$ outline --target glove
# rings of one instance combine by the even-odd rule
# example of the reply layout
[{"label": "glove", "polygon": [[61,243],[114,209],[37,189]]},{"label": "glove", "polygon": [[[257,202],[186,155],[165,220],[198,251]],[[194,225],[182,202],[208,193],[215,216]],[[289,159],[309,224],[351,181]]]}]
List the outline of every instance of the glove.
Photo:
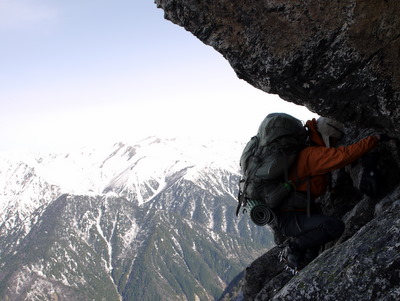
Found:
[{"label": "glove", "polygon": [[388,136],[387,134],[382,134],[378,135],[380,136],[380,142],[386,142],[392,140],[393,138]]},{"label": "glove", "polygon": [[377,166],[379,157],[378,153],[374,152],[366,155],[362,158],[362,164],[364,168],[361,179],[360,184],[360,191],[366,195],[370,197],[374,197],[378,195],[378,190],[377,183],[378,185],[379,172]]}]

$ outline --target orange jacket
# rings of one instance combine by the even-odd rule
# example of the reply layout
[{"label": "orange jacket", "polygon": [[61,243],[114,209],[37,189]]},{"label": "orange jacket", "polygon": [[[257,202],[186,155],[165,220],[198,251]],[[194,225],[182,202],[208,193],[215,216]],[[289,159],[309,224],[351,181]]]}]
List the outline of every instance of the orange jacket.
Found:
[{"label": "orange jacket", "polygon": [[378,143],[378,138],[374,136],[367,137],[354,144],[347,146],[342,146],[335,148],[331,147],[327,148],[324,143],[316,128],[316,119],[306,122],[306,127],[308,127],[310,140],[318,146],[313,146],[307,147],[300,152],[295,163],[291,169],[289,174],[289,178],[295,185],[297,191],[307,192],[307,178],[311,176],[310,181],[310,189],[311,197],[314,199],[325,193],[328,186],[328,175],[330,171],[341,168],[357,160],[370,150],[374,148]]}]

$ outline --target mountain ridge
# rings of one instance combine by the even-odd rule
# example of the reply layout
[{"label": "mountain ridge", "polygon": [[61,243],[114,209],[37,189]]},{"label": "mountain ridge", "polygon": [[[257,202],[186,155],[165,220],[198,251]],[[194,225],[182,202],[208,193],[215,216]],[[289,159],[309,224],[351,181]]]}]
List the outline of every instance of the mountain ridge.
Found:
[{"label": "mountain ridge", "polygon": [[[267,230],[250,225],[245,218],[235,218],[237,180],[239,176],[235,160],[235,150],[231,148],[217,148],[212,145],[196,144],[187,145],[186,150],[180,142],[151,138],[142,144],[130,145],[119,143],[109,150],[96,153],[92,150],[75,153],[42,155],[29,161],[36,162],[29,173],[43,181],[38,197],[32,197],[30,186],[21,186],[20,199],[32,200],[33,205],[25,210],[27,226],[21,231],[21,221],[12,222],[7,218],[23,209],[11,206],[12,191],[4,192],[0,197],[7,214],[2,214],[0,245],[8,247],[0,249],[0,296],[13,300],[24,297],[39,300],[49,298],[52,294],[60,300],[93,300],[135,300],[139,298],[143,300],[213,300],[220,296],[228,283],[248,264],[272,245],[271,233]],[[76,181],[82,181],[75,191],[69,191],[72,180],[68,178],[66,188],[56,185],[64,172],[67,177],[71,177],[71,171],[87,171],[86,177],[76,174]],[[24,279],[25,287],[17,280]],[[0,179],[7,178],[4,172]],[[46,183],[46,175],[51,180]],[[56,198],[50,193],[59,194]]]}]

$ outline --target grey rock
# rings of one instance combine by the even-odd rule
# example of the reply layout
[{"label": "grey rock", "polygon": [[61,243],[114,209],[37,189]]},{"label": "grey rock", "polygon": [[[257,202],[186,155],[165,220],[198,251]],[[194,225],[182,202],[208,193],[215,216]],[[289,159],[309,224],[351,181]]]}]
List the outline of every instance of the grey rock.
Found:
[{"label": "grey rock", "polygon": [[228,60],[238,76],[255,87],[269,93],[277,94],[285,100],[306,106],[313,111],[325,116],[330,116],[342,121],[351,121],[365,127],[386,128],[399,133],[399,116],[400,62],[399,58],[400,38],[400,2],[380,0],[374,1],[359,0],[341,1],[295,1],[284,0],[254,1],[233,1],[228,0],[208,1],[182,0],[155,0],[156,5],[164,10],[165,18],[185,28],[206,44],[211,46]]},{"label": "grey rock", "polygon": [[[398,139],[381,144],[377,150],[380,154],[379,165],[380,174],[379,193],[375,198],[365,197],[357,190],[362,170],[360,164],[347,168],[345,179],[336,172],[333,179],[336,189],[319,200],[325,213],[339,217],[346,223],[345,233],[338,241],[326,246],[324,251],[302,271],[290,279],[277,260],[277,246],[254,262],[246,269],[242,289],[244,300],[398,300],[400,292],[399,236],[400,172],[399,138],[400,128],[400,2],[388,0],[368,1],[364,0],[334,1],[311,0],[299,1],[280,0],[258,1],[235,1],[155,0],[156,5],[164,10],[165,18],[185,28],[206,44],[211,46],[228,60],[238,77],[256,88],[279,96],[288,101],[305,106],[320,115],[334,118],[345,123],[347,138],[344,144],[349,144],[375,132],[385,132]],[[285,239],[275,232],[275,242],[279,244]]]}]

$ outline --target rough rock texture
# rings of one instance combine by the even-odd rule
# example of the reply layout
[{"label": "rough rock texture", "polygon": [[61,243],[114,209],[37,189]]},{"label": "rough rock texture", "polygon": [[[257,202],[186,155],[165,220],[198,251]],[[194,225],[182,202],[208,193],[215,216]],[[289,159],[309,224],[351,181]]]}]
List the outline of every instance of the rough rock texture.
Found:
[{"label": "rough rock texture", "polygon": [[395,0],[354,0],[344,1],[306,0],[302,1],[280,0],[235,0],[155,0],[156,4],[165,11],[165,18],[185,28],[206,44],[212,46],[228,60],[238,76],[257,88],[269,93],[277,94],[286,100],[306,106],[313,111],[325,116],[330,116],[342,121],[352,121],[366,127],[389,128],[399,133],[400,111],[398,104],[400,100],[400,2]]},{"label": "rough rock texture", "polygon": [[[400,300],[400,212],[400,190],[397,189],[377,206],[374,219],[359,230],[354,236],[344,243],[323,253],[279,292],[271,300]],[[256,300],[269,300],[263,298],[263,294],[259,294]]]},{"label": "rough rock texture", "polygon": [[[211,46],[226,58],[239,77],[255,87],[269,93],[277,94],[284,99],[305,106],[323,116],[332,117],[345,123],[347,127],[347,144],[378,131],[384,131],[395,137],[400,138],[400,0],[357,0],[341,1],[305,0],[301,1],[281,0],[236,0],[155,0],[157,6],[164,10],[165,18],[185,28],[206,44]],[[380,194],[375,198],[366,197],[357,190],[362,170],[357,164],[334,174],[335,189],[320,200],[325,213],[342,218],[346,225],[345,233],[336,243],[328,246],[322,254],[293,278],[276,260],[279,248],[275,247],[247,268],[238,293],[226,293],[223,300],[400,300],[400,223],[399,208],[400,204],[399,139],[386,143],[381,143],[378,149],[380,154],[379,167],[381,173]],[[279,244],[282,240],[278,235],[276,240]]]}]

